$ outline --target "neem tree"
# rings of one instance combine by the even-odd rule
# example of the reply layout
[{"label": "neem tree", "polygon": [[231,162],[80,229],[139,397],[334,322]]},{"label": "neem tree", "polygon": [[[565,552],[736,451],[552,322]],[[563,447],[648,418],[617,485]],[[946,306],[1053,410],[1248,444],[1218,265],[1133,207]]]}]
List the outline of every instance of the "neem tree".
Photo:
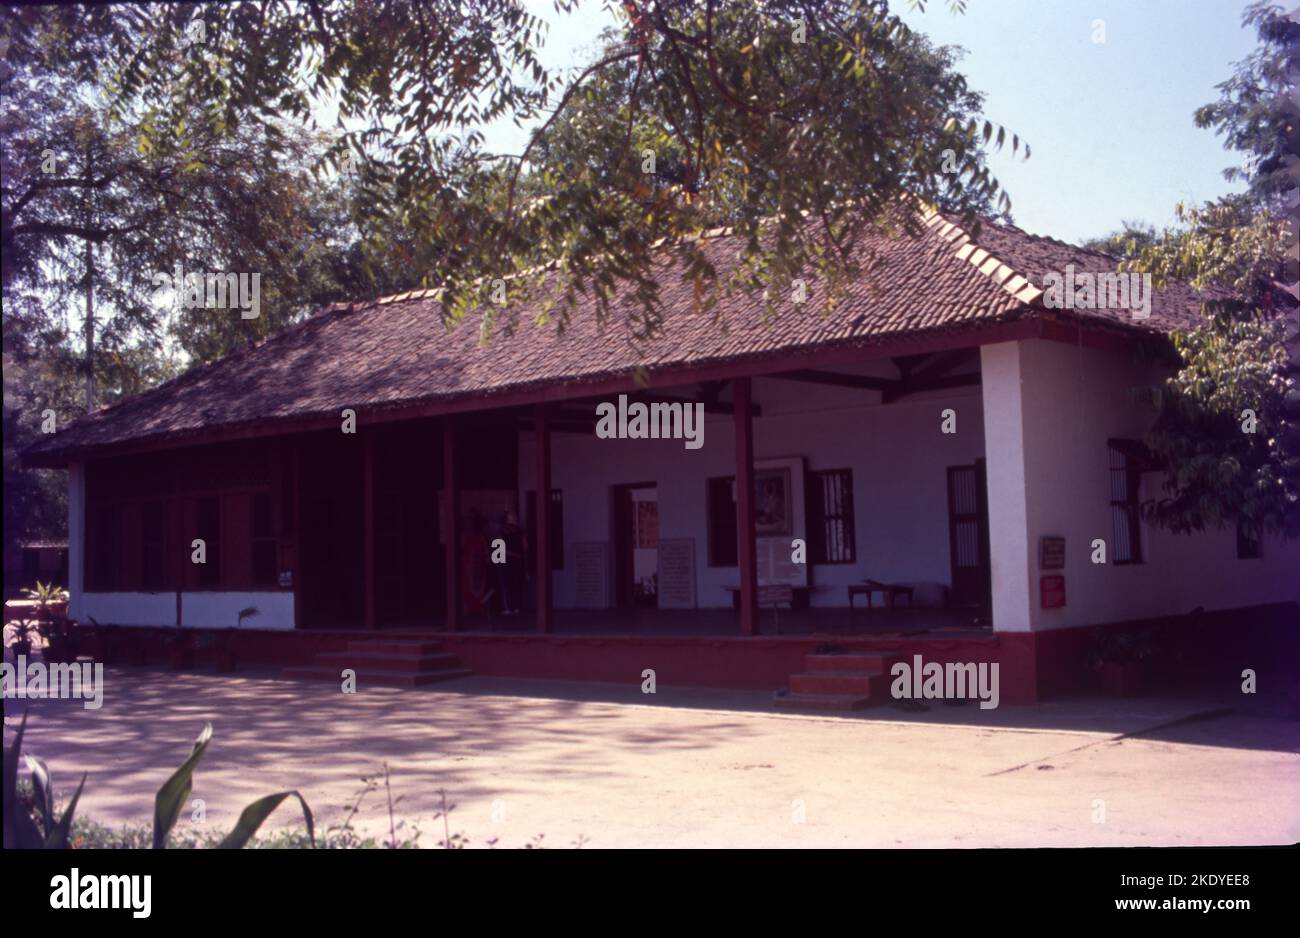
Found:
[{"label": "neem tree", "polygon": [[[603,317],[616,290],[636,299],[631,317],[643,332],[657,326],[659,284],[666,275],[693,279],[703,307],[728,287],[763,288],[778,307],[795,277],[834,283],[859,271],[848,249],[864,226],[913,226],[916,197],[968,216],[1010,205],[982,159],[985,145],[1020,147],[1020,140],[977,116],[980,100],[951,67],[953,59],[907,29],[882,0],[630,0],[609,4],[619,25],[593,63],[565,75],[549,74],[538,58],[545,25],[513,0],[317,0],[116,7],[94,14],[123,50],[107,64],[114,79],[116,111],[141,127],[151,152],[176,152],[192,146],[185,117],[198,107],[229,132],[252,121],[272,130],[285,117],[309,124],[323,112],[337,112],[339,142],[329,155],[333,168],[358,174],[364,244],[376,262],[391,261],[395,248],[426,286],[443,288],[444,309],[452,321],[509,307],[488,302],[529,286],[520,273],[552,261],[554,312],[562,324],[582,292],[594,297]],[[749,244],[740,271],[725,284],[694,237],[722,219]],[[536,128],[522,154],[486,153],[482,128],[503,117]],[[556,0],[557,11],[571,12],[578,0]]]},{"label": "neem tree", "polygon": [[1149,520],[1178,532],[1237,525],[1251,540],[1268,531],[1300,536],[1300,392],[1297,387],[1298,290],[1297,191],[1300,179],[1300,20],[1263,0],[1248,7],[1243,22],[1256,28],[1260,43],[1256,51],[1236,65],[1232,78],[1219,85],[1220,100],[1196,111],[1195,122],[1223,134],[1226,147],[1246,154],[1246,166],[1225,170],[1227,179],[1247,181],[1247,191],[1197,208],[1178,207],[1179,226],[1156,237],[1129,238],[1127,269],[1152,272],[1157,283],[1171,277],[1223,291],[1205,306],[1202,324],[1172,336],[1182,368],[1158,392],[1158,418],[1147,442],[1166,473],[1165,492],[1146,507]]}]

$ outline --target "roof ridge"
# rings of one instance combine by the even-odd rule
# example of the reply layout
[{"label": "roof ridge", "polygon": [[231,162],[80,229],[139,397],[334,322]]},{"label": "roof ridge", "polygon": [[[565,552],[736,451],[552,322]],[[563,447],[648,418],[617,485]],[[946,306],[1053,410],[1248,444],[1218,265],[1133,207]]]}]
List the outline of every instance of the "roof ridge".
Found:
[{"label": "roof ridge", "polygon": [[[1026,305],[1033,304],[1044,292],[1034,285],[1027,275],[1017,270],[986,249],[979,246],[977,240],[962,226],[949,220],[935,208],[927,206],[922,214],[923,221],[939,236],[957,247],[953,255],[959,260],[964,260],[1018,301]],[[1036,237],[1016,228],[1017,232],[1029,238]],[[1016,227],[1010,225],[1000,227]]]}]

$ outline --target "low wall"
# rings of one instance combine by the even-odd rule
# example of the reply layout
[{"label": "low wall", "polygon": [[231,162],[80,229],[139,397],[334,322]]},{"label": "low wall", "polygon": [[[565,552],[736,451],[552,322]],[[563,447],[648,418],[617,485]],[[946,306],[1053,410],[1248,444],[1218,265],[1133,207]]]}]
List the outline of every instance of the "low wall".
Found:
[{"label": "low wall", "polygon": [[250,607],[257,609],[257,614],[244,620],[244,626],[255,622],[259,630],[293,630],[295,622],[293,592],[284,590],[262,590],[258,591],[183,591],[179,595],[175,592],[86,592],[78,599],[79,617],[82,621],[92,618],[104,625],[177,626],[192,628],[231,628],[239,624],[239,612]]},{"label": "low wall", "polygon": [[[188,629],[185,634],[218,636],[233,651],[239,667],[283,667],[312,663],[318,653],[344,651],[352,641],[407,638],[441,642],[476,674],[488,676],[639,684],[644,669],[654,669],[659,684],[774,691],[787,685],[789,675],[804,670],[804,655],[820,651],[893,651],[906,660],[920,654],[925,662],[999,663],[1000,702],[1015,705],[1098,691],[1102,685],[1090,662],[1100,637],[1112,631],[1158,631],[1164,640],[1149,666],[1148,683],[1151,689],[1239,690],[1243,668],[1258,673],[1261,691],[1300,690],[1300,607],[1289,603],[1221,613],[1087,627],[954,638],[740,637],[570,636],[524,634],[238,629]],[[111,663],[167,664],[167,640],[177,634],[174,627],[79,626],[76,631],[90,643],[79,650]]]}]

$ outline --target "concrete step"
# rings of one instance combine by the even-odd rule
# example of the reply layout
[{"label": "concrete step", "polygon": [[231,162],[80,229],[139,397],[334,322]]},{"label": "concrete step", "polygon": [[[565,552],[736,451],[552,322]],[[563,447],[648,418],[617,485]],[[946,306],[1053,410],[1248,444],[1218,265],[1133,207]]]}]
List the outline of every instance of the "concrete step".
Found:
[{"label": "concrete step", "polygon": [[887,695],[889,678],[881,673],[856,673],[844,671],[810,672],[791,675],[789,679],[789,691],[794,694],[852,695],[878,700]]},{"label": "concrete step", "polygon": [[804,694],[779,691],[774,696],[774,702],[777,706],[790,709],[830,711],[856,711],[870,706],[872,702],[869,698],[853,694],[824,694],[814,693]]},{"label": "concrete step", "polygon": [[372,653],[388,655],[408,655],[417,656],[435,654],[443,651],[443,642],[435,640],[431,641],[423,640],[373,640],[368,639],[348,642],[348,651],[353,652]]},{"label": "concrete step", "polygon": [[401,672],[428,672],[445,669],[456,669],[460,664],[459,656],[449,653],[428,653],[417,655],[382,653],[366,649],[341,652],[319,653],[314,660],[317,665],[329,667]]},{"label": "concrete step", "polygon": [[[416,672],[355,669],[357,677],[358,690],[368,685],[407,687],[423,686],[462,677],[470,676],[474,673],[467,669],[445,669],[427,672]],[[329,666],[311,665],[287,668],[282,671],[282,675],[287,678],[306,680],[315,680],[341,682],[340,669]]]},{"label": "concrete step", "polygon": [[863,673],[887,673],[891,665],[901,657],[895,652],[856,652],[852,654],[805,654],[805,672],[845,671]]}]

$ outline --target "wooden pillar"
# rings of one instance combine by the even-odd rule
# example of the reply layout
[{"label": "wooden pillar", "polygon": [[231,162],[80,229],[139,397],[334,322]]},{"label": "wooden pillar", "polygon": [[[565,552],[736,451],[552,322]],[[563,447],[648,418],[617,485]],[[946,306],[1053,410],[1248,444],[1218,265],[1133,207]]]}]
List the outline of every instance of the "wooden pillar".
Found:
[{"label": "wooden pillar", "polygon": [[364,627],[369,630],[377,629],[377,596],[375,566],[375,507],[374,486],[375,464],[373,435],[367,433],[362,436],[363,464],[363,541],[364,593]]},{"label": "wooden pillar", "polygon": [[457,465],[455,417],[445,416],[442,420],[443,438],[442,442],[444,499],[445,518],[442,525],[446,540],[444,547],[444,574],[446,598],[446,629],[451,632],[459,629],[461,619],[459,561],[460,530],[459,499],[459,485]]},{"label": "wooden pillar", "polygon": [[537,631],[548,634],[552,629],[550,536],[550,501],[551,479],[550,432],[546,404],[539,403],[534,406],[534,430],[536,463],[535,480],[535,564]]},{"label": "wooden pillar", "polygon": [[757,571],[753,460],[753,432],[751,406],[751,383],[749,378],[739,378],[733,384],[733,402],[735,434],[738,559],[740,582],[739,605],[741,634],[746,635],[757,635]]},{"label": "wooden pillar", "polygon": [[298,438],[292,445],[292,477],[291,506],[292,527],[288,533],[292,549],[291,555],[293,563],[290,569],[292,580],[294,619],[294,628],[299,629],[303,628],[303,589],[304,521],[302,513],[303,500],[302,495],[302,441]]}]

